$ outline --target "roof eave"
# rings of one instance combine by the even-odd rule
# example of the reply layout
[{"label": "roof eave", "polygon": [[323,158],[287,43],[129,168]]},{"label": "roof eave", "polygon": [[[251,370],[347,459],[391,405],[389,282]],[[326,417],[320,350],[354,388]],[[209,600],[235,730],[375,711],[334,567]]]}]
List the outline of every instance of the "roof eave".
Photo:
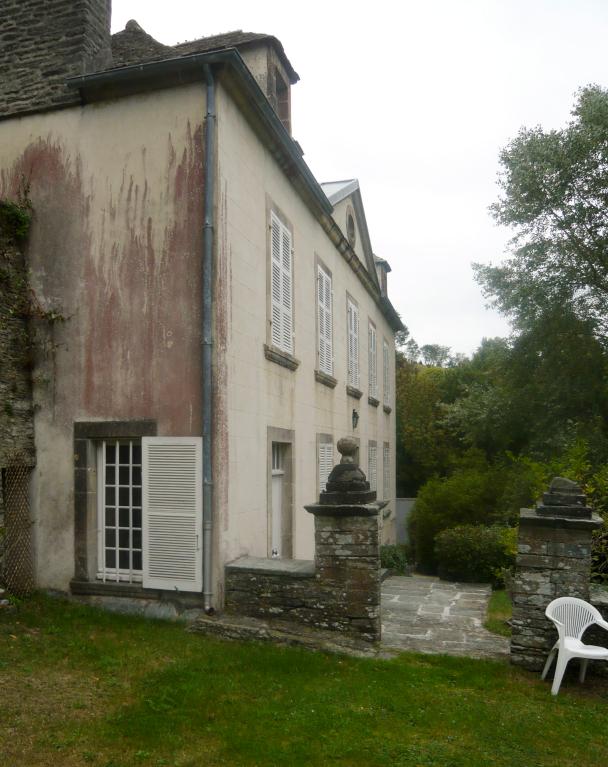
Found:
[{"label": "roof eave", "polygon": [[[394,332],[404,328],[399,316],[386,297],[380,295],[375,270],[371,273],[361,263],[343,235],[333,218],[333,206],[303,159],[296,143],[289,134],[236,49],[226,49],[213,52],[197,54],[108,70],[72,78],[66,82],[71,88],[79,89],[83,101],[116,97],[124,87],[126,93],[134,92],[134,86],[159,89],[177,83],[192,82],[203,78],[203,66],[208,65],[221,70],[231,87],[243,89],[247,98],[241,100],[242,108],[248,110],[246,116],[264,130],[266,140],[273,155],[320,222],[327,234],[377,303]],[[237,77],[231,77],[227,74],[233,69]]]},{"label": "roof eave", "polygon": [[236,48],[231,48],[212,52],[195,54],[113,69],[67,79],[68,86],[79,90],[84,101],[103,99],[124,88],[130,93],[134,86],[162,88],[176,82],[183,83],[195,81],[202,78],[204,65],[216,67],[227,66],[236,71],[238,84],[247,94],[246,104],[253,111],[258,122],[266,129],[267,137],[272,138],[272,152],[282,156],[281,166],[288,165],[292,179],[294,170],[306,189],[308,199],[324,214],[331,215],[333,208],[319,184],[303,159],[300,151],[272,107]]}]

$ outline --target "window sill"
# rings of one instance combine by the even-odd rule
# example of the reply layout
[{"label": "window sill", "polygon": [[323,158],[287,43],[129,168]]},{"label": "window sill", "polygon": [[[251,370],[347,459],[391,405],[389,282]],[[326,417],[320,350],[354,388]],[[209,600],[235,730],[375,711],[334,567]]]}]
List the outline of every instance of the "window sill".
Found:
[{"label": "window sill", "polygon": [[378,399],[370,395],[369,397],[368,395],[368,403],[372,406],[377,408],[380,404]]},{"label": "window sill", "polygon": [[177,601],[185,606],[200,607],[203,603],[203,594],[191,592],[178,592],[156,589],[144,588],[141,583],[124,583],[93,581],[75,579],[70,582],[70,593],[79,596],[89,596],[120,597],[134,599],[165,601]]},{"label": "window sill", "polygon": [[119,596],[134,598],[150,598],[160,593],[155,590],[144,590],[141,583],[130,583],[111,581],[104,582],[97,580],[92,581],[72,580],[70,584],[70,590],[72,594],[80,595]]},{"label": "window sill", "polygon": [[290,354],[274,347],[264,344],[264,355],[266,359],[290,370],[295,371],[301,362]]},{"label": "window sill", "polygon": [[315,380],[320,383],[332,389],[337,385],[337,379],[330,375],[319,370],[314,371]]},{"label": "window sill", "polygon": [[356,399],[361,399],[361,398],[363,394],[360,390],[350,385],[347,385],[346,388],[347,395]]},{"label": "window sill", "polygon": [[386,414],[390,414],[392,412],[392,408],[391,407],[387,405],[383,405],[383,409]]}]

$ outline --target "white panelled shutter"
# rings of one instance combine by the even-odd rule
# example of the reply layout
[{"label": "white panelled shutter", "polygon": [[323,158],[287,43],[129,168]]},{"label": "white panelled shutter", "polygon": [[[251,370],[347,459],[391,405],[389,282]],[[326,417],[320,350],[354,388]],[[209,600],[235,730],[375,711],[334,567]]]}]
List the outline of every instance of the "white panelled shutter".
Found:
[{"label": "white panelled shutter", "polygon": [[319,449],[318,461],[319,471],[319,492],[325,492],[327,480],[333,468],[333,443],[325,442],[320,442],[318,447]]},{"label": "white panelled shutter", "polygon": [[369,443],[368,448],[368,479],[370,486],[370,490],[377,491],[377,448],[376,444]]},{"label": "white panelled shutter", "polygon": [[318,266],[317,283],[318,325],[319,339],[318,337],[319,355],[319,370],[329,375],[333,375],[333,354],[332,331],[332,297],[331,278],[327,272],[320,266]]},{"label": "white panelled shutter", "polygon": [[271,295],[272,313],[271,336],[273,345],[288,353],[293,353],[293,295],[292,272],[292,243],[291,232],[282,223],[275,214],[271,213],[272,266],[271,283]]},{"label": "white panelled shutter", "polygon": [[202,437],[143,437],[142,441],[143,537],[143,587],[194,592],[202,592]]},{"label": "white panelled shutter", "polygon": [[388,406],[390,405],[390,394],[389,363],[389,347],[387,341],[383,339],[383,375],[384,397],[384,404]]},{"label": "white panelled shutter", "polygon": [[348,383],[357,389],[359,385],[359,316],[358,307],[348,298],[347,303],[348,327]]},{"label": "white panelled shutter", "polygon": [[376,348],[376,329],[370,322],[369,327],[369,341],[368,345],[369,363],[369,392],[370,396],[376,398],[377,396],[377,371]]}]

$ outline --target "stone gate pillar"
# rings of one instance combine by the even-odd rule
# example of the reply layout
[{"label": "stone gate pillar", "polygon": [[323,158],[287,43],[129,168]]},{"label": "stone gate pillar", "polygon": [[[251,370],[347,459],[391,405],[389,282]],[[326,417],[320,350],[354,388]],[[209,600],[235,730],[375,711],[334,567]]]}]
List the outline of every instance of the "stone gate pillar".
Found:
[{"label": "stone gate pillar", "polygon": [[567,479],[554,478],[549,489],[535,509],[522,509],[520,513],[517,557],[513,589],[513,607],[511,653],[511,662],[532,670],[540,670],[557,636],[553,625],[544,614],[546,607],[553,599],[563,596],[574,596],[588,601],[591,558],[591,533],[603,524],[602,518],[586,505],[586,498],[577,484]]},{"label": "stone gate pillar", "polygon": [[319,502],[305,507],[315,518],[315,568],[320,597],[328,627],[371,642],[379,641],[381,636],[380,607],[380,592],[379,513],[387,502],[376,502],[376,492],[370,490],[369,482],[355,461],[357,443],[350,437],[338,441],[337,447],[342,456],[341,462],[335,466],[329,476],[325,491],[320,494]]}]

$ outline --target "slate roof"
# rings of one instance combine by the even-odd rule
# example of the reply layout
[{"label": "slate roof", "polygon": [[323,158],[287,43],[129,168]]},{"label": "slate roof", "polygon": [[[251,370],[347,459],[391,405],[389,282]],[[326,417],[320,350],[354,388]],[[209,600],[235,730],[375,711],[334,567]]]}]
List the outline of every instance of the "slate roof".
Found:
[{"label": "slate roof", "polygon": [[114,68],[174,57],[175,53],[172,47],[161,44],[143,30],[136,21],[130,20],[123,31],[114,34],[111,38],[112,55]]},{"label": "slate roof", "polygon": [[298,81],[299,77],[290,63],[280,42],[276,37],[262,33],[246,32],[239,30],[180,43],[174,46],[167,46],[160,43],[151,36],[135,21],[131,20],[122,31],[112,35],[113,68],[121,67],[194,54],[229,48],[241,48],[250,47],[265,41],[274,47],[286,68],[292,84]]},{"label": "slate roof", "polygon": [[359,184],[357,179],[349,179],[341,181],[325,182],[321,183],[321,187],[331,203],[334,206],[358,189],[359,189]]}]

